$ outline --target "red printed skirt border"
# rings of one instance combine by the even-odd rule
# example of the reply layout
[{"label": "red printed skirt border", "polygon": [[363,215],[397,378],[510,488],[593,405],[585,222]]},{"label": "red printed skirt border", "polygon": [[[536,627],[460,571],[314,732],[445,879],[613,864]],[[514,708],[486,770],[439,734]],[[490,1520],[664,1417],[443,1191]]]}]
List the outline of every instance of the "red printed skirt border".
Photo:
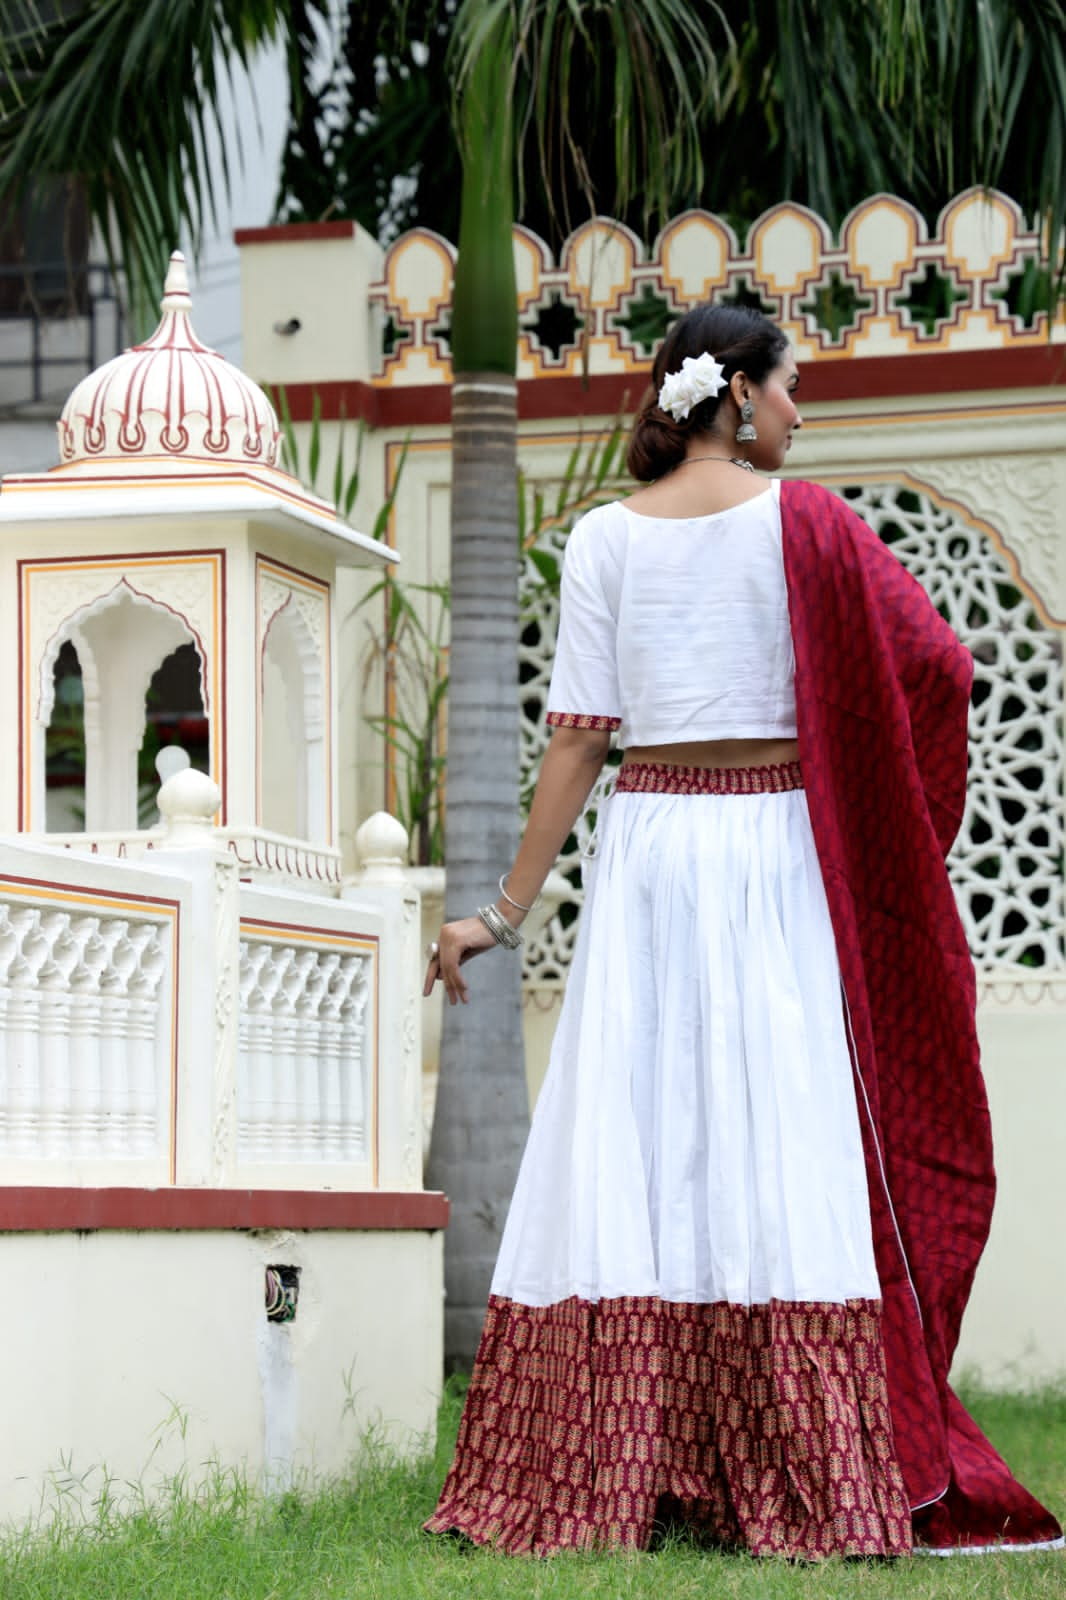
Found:
[{"label": "red printed skirt border", "polygon": [[651,763],[623,763],[617,771],[616,792],[688,794],[741,795],[787,792],[804,788],[800,761],[752,767],[709,768]]},{"label": "red printed skirt border", "polygon": [[592,1303],[574,1298],[539,1309],[493,1296],[489,1307],[450,1472],[427,1530],[458,1533],[511,1554],[546,1555],[567,1549],[646,1548],[658,1528],[681,1520],[710,1542],[756,1554],[800,1557],[904,1555],[911,1551],[911,1519],[892,1439],[878,1302],[690,1305],[634,1296]]}]

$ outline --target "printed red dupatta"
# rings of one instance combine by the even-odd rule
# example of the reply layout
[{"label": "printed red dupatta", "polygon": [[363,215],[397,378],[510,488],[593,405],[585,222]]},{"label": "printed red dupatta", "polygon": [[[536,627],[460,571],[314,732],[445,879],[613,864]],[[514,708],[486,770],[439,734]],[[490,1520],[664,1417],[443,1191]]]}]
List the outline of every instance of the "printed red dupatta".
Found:
[{"label": "printed red dupatta", "polygon": [[800,753],[812,824],[836,938],[854,1043],[877,1261],[882,1288],[888,1381],[896,1446],[914,1516],[916,1540],[936,1546],[1053,1540],[1061,1531],[1053,1518],[1017,1481],[952,1393],[946,1379],[976,1267],[988,1235],[995,1186],[989,1118],[976,1038],[974,969],[943,860],[962,820],[967,770],[967,716],[973,661],[920,587],[878,538],[836,495],[818,485],[786,481],[781,487],[783,546],[795,656]]}]

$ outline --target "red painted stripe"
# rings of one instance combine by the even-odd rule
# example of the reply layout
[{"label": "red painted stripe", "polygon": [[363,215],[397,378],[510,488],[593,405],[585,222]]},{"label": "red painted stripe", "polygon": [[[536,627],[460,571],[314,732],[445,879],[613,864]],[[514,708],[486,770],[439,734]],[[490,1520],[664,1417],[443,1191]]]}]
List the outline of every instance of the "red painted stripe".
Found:
[{"label": "red painted stripe", "polygon": [[[980,350],[803,362],[800,402],[869,399],[1066,386],[1066,347],[1043,345],[1022,349]],[[324,420],[363,419],[372,427],[445,424],[450,420],[451,385],[446,383],[387,387],[352,381],[330,381],[319,384],[301,383],[286,386],[286,396],[293,421],[310,421],[316,391]],[[521,420],[544,420],[575,416],[632,413],[641,402],[648,377],[644,371],[630,374],[550,377],[518,380],[518,407]]]},{"label": "red painted stripe", "polygon": [[353,237],[355,233],[356,223],[352,219],[307,223],[280,224],[236,229],[233,236],[237,246],[249,244],[294,242]]},{"label": "red painted stripe", "polygon": [[801,391],[803,400],[831,400],[994,391],[1066,385],[1066,347],[1044,344],[1030,347],[919,353],[904,355],[801,362]]},{"label": "red painted stripe", "polygon": [[650,369],[623,375],[605,374],[591,375],[587,378],[566,376],[519,380],[518,387],[518,411],[520,420],[546,420],[587,415],[634,413],[642,401],[650,379]]},{"label": "red painted stripe", "polygon": [[440,1192],[371,1191],[354,1193],[306,1191],[169,1188],[160,1189],[0,1186],[0,1232],[226,1230],[281,1228],[301,1230],[390,1231],[440,1230],[447,1226],[450,1201]]}]

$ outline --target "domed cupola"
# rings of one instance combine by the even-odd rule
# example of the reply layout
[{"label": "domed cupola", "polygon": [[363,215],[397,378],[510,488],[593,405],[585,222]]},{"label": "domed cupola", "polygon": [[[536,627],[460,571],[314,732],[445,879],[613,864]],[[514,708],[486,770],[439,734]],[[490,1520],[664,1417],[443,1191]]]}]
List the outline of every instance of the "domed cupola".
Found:
[{"label": "domed cupola", "polygon": [[78,474],[107,462],[108,474],[151,471],[154,464],[165,463],[168,473],[187,469],[200,474],[214,470],[232,472],[234,467],[275,467],[279,453],[280,431],[276,413],[261,388],[225,358],[198,341],[189,319],[191,305],[184,256],[174,251],[164,287],[161,323],[150,339],[122,353],[80,381],[67,401],[58,424],[60,464]]},{"label": "domed cupola", "polygon": [[[220,790],[217,824],[246,873],[316,885],[316,892],[335,893],[341,876],[338,818],[336,591],[340,567],[365,566],[380,571],[396,552],[346,524],[336,508],[278,465],[279,420],[261,389],[237,368],[204,346],[191,330],[185,262],[175,253],[166,280],[161,324],[153,336],[78,383],[58,425],[61,462],[43,473],[5,475],[0,486],[0,728],[16,729],[17,782],[0,772],[0,832],[69,833],[77,848],[143,835],[141,766],[147,737],[179,745]],[[75,743],[74,783],[57,783],[53,747]],[[67,703],[81,706],[73,742],[63,731]],[[61,680],[74,698],[56,698]]]}]

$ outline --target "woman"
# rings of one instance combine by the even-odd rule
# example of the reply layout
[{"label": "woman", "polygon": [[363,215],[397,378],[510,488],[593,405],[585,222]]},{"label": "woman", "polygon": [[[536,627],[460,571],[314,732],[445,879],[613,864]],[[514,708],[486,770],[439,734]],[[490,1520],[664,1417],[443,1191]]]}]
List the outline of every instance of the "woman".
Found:
[{"label": "woman", "polygon": [[960,1318],[988,1226],[993,1186],[988,1121],[977,1055],[972,967],[942,859],[962,819],[971,660],[917,584],[840,499],[813,485],[775,480],[799,426],[796,365],[781,330],[746,308],[702,306],[676,322],[660,350],[627,459],[643,490],[581,519],[568,540],[548,722],[554,727],[522,844],[494,906],[443,928],[426,977],[466,1001],[461,963],[498,942],[510,946],[599,775],[615,728],[625,749],[613,796],[606,802],[567,994],[506,1228],[453,1466],[429,1526],[517,1552],[648,1544],[656,1525],[681,1518],[715,1540],[760,1554],[879,1556],[930,1548],[1048,1545],[1060,1528],[1014,1479],[946,1386]]}]

